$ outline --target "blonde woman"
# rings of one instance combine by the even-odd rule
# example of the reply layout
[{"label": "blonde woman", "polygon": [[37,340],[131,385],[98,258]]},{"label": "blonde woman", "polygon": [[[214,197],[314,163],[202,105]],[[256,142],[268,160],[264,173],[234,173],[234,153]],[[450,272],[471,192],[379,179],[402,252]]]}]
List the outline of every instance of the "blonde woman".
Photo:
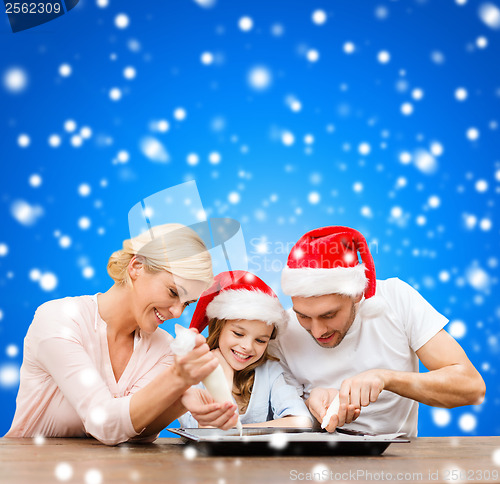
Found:
[{"label": "blonde woman", "polygon": [[106,267],[115,284],[106,292],[91,296],[72,297],[47,302],[38,308],[25,339],[24,354],[16,411],[12,425],[5,437],[77,437],[92,436],[105,444],[112,445],[131,440],[152,441],[163,428],[188,410],[200,415],[205,424],[229,429],[236,424],[236,404],[215,404],[205,392],[189,388],[197,384],[215,369],[218,362],[201,335],[197,335],[197,347],[184,357],[174,357],[169,348],[173,338],[158,326],[168,319],[180,317],[185,307],[196,300],[213,281],[211,258],[202,240],[193,230],[178,224],[168,224],[154,227],[140,236],[124,241],[122,249],[112,254]]}]

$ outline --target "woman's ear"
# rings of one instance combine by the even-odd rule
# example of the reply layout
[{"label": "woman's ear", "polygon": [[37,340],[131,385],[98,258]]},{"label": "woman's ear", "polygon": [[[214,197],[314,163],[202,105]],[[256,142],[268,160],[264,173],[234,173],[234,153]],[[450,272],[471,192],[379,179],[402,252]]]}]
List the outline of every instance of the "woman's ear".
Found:
[{"label": "woman's ear", "polygon": [[127,270],[131,280],[133,281],[137,280],[138,277],[140,272],[143,268],[143,263],[134,255],[129,262]]}]

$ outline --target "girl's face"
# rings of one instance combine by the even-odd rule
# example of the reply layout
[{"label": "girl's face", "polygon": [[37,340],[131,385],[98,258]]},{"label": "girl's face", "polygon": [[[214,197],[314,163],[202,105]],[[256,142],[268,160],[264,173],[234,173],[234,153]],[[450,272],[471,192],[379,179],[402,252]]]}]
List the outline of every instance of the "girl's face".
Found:
[{"label": "girl's face", "polygon": [[130,275],[132,280],[131,302],[134,319],[141,330],[150,333],[154,332],[160,324],[169,319],[180,317],[183,311],[190,303],[195,302],[201,293],[206,288],[206,284],[200,281],[184,279],[165,271],[154,273],[149,273],[141,263],[133,265]]},{"label": "girl's face", "polygon": [[222,329],[219,338],[219,347],[220,351],[230,366],[236,371],[240,371],[259,360],[262,356],[268,345],[274,327],[262,321],[252,320],[228,320]]}]

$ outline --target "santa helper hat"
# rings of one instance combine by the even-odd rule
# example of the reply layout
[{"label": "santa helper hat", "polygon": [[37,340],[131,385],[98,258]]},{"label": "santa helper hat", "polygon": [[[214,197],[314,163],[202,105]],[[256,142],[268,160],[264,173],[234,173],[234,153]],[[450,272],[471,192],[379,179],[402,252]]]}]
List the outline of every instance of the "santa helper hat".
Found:
[{"label": "santa helper hat", "polygon": [[[291,296],[313,297],[331,294],[337,294],[355,297],[360,295],[364,296],[359,306],[359,314],[364,318],[374,318],[383,312],[385,305],[381,298],[375,297],[376,291],[376,276],[374,262],[365,239],[361,233],[349,227],[337,226],[329,226],[310,231],[301,237],[291,250],[287,261],[287,265],[282,273],[282,289],[285,294]],[[358,251],[361,257],[361,264],[358,259]]]},{"label": "santa helper hat", "polygon": [[227,271],[216,275],[213,285],[201,295],[192,318],[190,327],[195,328],[200,332],[206,327],[211,319],[238,320],[256,320],[263,321],[270,325],[280,326],[284,324],[286,314],[274,291],[264,282],[254,274],[244,271]]}]

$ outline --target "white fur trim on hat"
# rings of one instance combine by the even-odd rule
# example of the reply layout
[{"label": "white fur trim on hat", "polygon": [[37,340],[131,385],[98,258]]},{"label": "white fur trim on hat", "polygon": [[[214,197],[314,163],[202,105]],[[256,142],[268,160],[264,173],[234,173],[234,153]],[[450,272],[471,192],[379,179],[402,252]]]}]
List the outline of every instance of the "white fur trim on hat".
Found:
[{"label": "white fur trim on hat", "polygon": [[281,304],[277,298],[256,290],[229,290],[223,291],[213,299],[207,307],[206,312],[208,319],[242,320],[240,319],[265,321],[269,325],[273,324],[278,326],[282,325],[286,318],[286,314]]},{"label": "white fur trim on hat", "polygon": [[368,280],[365,274],[365,264],[359,264],[354,267],[338,267],[329,269],[321,268],[304,268],[294,269],[287,267],[283,269],[281,282],[283,293],[289,296],[293,296],[312,297],[330,294],[338,294],[352,296],[356,296],[364,293]]}]

